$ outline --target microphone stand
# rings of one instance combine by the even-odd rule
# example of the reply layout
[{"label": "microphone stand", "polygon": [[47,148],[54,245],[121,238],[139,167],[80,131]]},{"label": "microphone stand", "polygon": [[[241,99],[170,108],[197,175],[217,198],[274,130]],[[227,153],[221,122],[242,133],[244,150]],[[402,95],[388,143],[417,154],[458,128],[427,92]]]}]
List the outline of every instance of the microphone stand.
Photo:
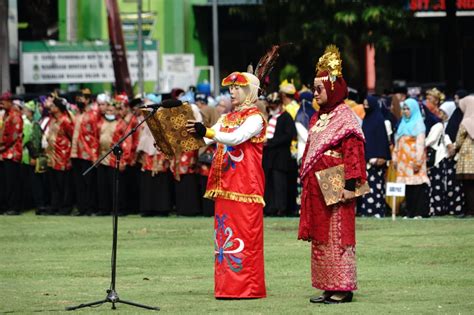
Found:
[{"label": "microphone stand", "polygon": [[114,182],[113,191],[113,233],[112,250],[111,283],[110,289],[106,290],[107,294],[106,298],[104,299],[88,303],[80,304],[76,306],[66,307],[67,311],[104,304],[108,302],[112,304],[112,309],[116,309],[115,303],[121,303],[147,309],[160,311],[160,308],[151,306],[144,305],[133,302],[120,299],[115,289],[116,279],[116,269],[117,247],[118,215],[119,178],[119,169],[122,153],[121,144],[131,135],[147,120],[156,113],[158,107],[153,107],[152,109],[138,125],[132,129],[115,143],[110,149],[82,174],[84,176],[88,174],[93,168],[98,166],[111,152],[116,156],[116,160],[113,177]]}]

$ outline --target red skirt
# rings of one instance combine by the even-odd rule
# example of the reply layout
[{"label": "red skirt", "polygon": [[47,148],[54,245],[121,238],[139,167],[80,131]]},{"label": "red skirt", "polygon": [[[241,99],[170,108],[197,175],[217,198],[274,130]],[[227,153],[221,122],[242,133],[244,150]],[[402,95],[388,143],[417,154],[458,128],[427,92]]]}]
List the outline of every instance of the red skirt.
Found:
[{"label": "red skirt", "polygon": [[357,290],[357,278],[356,265],[355,246],[347,245],[343,245],[341,241],[341,212],[346,211],[345,207],[335,207],[333,212],[330,218],[329,235],[328,243],[324,244],[313,240],[312,243],[311,268],[312,272],[312,284],[315,288],[328,291],[352,291]]},{"label": "red skirt", "polygon": [[254,203],[245,203],[219,198],[215,199],[215,237],[214,241],[215,245],[215,298],[261,298],[266,297],[264,266],[263,223],[263,205]]}]

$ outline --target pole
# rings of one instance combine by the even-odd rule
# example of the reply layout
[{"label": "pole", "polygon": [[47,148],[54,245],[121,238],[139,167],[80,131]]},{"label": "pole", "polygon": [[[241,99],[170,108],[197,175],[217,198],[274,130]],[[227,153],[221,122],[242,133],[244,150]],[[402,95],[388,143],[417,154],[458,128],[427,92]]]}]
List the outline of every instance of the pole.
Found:
[{"label": "pole", "polygon": [[138,12],[138,76],[139,92],[143,98],[144,95],[144,82],[143,61],[143,36],[142,27],[143,23],[142,18],[142,0],[138,0],[137,2]]},{"label": "pole", "polygon": [[213,0],[212,5],[212,15],[213,37],[213,53],[214,75],[214,84],[213,89],[214,97],[218,95],[220,88],[220,78],[219,55],[219,50],[218,27],[218,0]]}]

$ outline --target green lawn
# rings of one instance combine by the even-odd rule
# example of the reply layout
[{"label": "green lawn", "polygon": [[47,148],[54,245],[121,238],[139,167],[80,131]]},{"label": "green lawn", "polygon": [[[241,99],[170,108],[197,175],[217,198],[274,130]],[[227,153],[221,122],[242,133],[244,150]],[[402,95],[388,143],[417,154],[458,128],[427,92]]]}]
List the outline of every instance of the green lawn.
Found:
[{"label": "green lawn", "polygon": [[[474,219],[443,218],[422,220],[358,219],[357,224],[359,286],[354,303],[342,305],[317,305],[308,303],[309,297],[317,293],[310,285],[310,244],[296,240],[298,218],[265,218],[265,250],[267,298],[258,300],[218,301],[213,298],[213,222],[211,218],[143,218],[132,216],[119,219],[119,238],[116,289],[121,299],[162,307],[161,313],[184,313],[307,314],[315,313],[342,314],[474,314]],[[0,216],[0,314],[7,313],[20,314],[33,313],[62,314],[67,306],[104,299],[110,283],[110,256],[112,221],[110,217],[43,217],[29,213],[16,217]],[[151,312],[118,303],[115,313],[134,314]],[[74,312],[99,314],[111,313],[111,303],[95,308],[88,308]]]}]

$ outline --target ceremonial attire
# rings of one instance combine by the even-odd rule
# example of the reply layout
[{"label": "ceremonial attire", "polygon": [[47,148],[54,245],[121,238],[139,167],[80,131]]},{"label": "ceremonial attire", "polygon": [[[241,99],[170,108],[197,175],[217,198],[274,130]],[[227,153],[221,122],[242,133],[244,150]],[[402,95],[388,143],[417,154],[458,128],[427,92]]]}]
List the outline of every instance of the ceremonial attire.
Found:
[{"label": "ceremonial attire", "polygon": [[329,121],[323,130],[315,126],[319,120],[320,114],[316,113],[310,123],[309,135],[301,169],[301,175],[303,188],[300,221],[298,239],[312,241],[311,269],[313,287],[328,291],[353,291],[357,289],[355,243],[355,213],[356,199],[344,203],[340,202],[331,206],[326,205],[316,177],[314,173],[343,163],[346,181],[353,179],[360,183],[367,181],[364,156],[364,137],[359,124],[351,110],[344,104],[340,104],[327,116]]},{"label": "ceremonial attire", "polygon": [[71,167],[70,154],[71,156],[72,138],[74,129],[74,125],[68,113],[64,112],[57,117],[52,117],[49,126],[49,130],[46,136],[47,144],[46,153],[48,160],[48,176],[50,181],[51,195],[51,213],[63,214],[70,214],[72,207],[72,195],[70,171]]},{"label": "ceremonial attire", "polygon": [[366,168],[364,156],[364,137],[362,129],[353,112],[344,102],[348,94],[347,85],[342,76],[342,62],[337,46],[328,46],[323,56],[319,58],[314,86],[314,95],[320,106],[319,112],[314,115],[310,122],[308,138],[300,171],[302,186],[301,210],[298,236],[300,240],[311,241],[311,261],[312,287],[325,291],[322,296],[310,301],[317,303],[339,303],[352,301],[353,291],[357,289],[357,277],[355,247],[356,243],[355,232],[355,223],[356,201],[355,197],[327,206],[315,173],[339,165],[343,166],[344,184],[332,183],[336,186],[344,186],[340,198],[346,198],[360,186],[366,182]]},{"label": "ceremonial attire", "polygon": [[205,197],[215,199],[215,253],[216,257],[215,266],[215,296],[222,298],[257,298],[266,296],[264,271],[263,248],[263,212],[264,176],[261,164],[263,147],[263,142],[265,138],[263,118],[257,108],[252,106],[248,108],[234,111],[223,117],[212,129],[216,131],[214,138],[218,143],[210,173]]},{"label": "ceremonial attire", "polygon": [[21,171],[22,149],[22,139],[23,121],[19,109],[14,106],[5,112],[0,130],[0,182],[2,193],[1,203],[0,207],[1,211],[14,214],[18,214],[21,208]]},{"label": "ceremonial attire", "polygon": [[214,245],[215,261],[215,289],[214,293],[216,298],[261,298],[266,297],[264,266],[263,227],[264,186],[265,182],[262,161],[263,144],[265,140],[266,123],[260,112],[254,104],[257,99],[258,93],[259,80],[253,75],[249,73],[233,73],[222,82],[230,79],[231,84],[240,78],[243,82],[241,88],[246,95],[246,101],[231,112],[225,115],[206,133],[206,143],[217,142],[217,150],[214,156],[209,176],[205,197],[215,199]]},{"label": "ceremonial attire", "polygon": [[71,159],[77,208],[80,214],[91,214],[96,212],[97,195],[96,194],[97,189],[96,168],[92,169],[86,176],[81,175],[98,159],[100,120],[100,112],[89,109],[82,113],[78,113],[75,117],[75,124],[72,142]]}]

